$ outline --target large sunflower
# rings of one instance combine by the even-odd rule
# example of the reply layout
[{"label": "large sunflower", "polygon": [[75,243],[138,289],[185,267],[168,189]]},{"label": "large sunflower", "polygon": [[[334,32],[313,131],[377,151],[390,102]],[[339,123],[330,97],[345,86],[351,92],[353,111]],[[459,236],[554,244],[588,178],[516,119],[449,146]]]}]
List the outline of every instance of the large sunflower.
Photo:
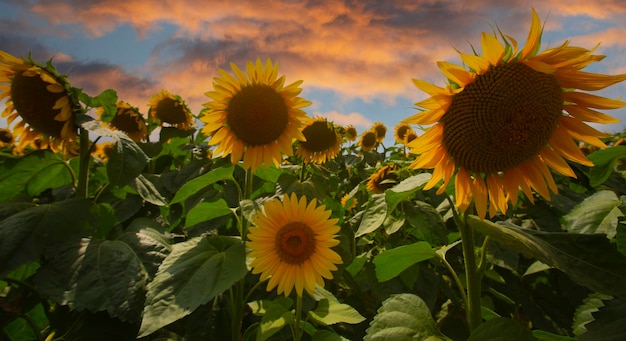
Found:
[{"label": "large sunflower", "polygon": [[335,234],[341,229],[337,225],[338,219],[330,218],[331,212],[322,205],[317,207],[315,198],[309,204],[304,196],[299,199],[292,192],[291,196],[285,195],[282,202],[278,198],[268,202],[253,220],[254,226],[250,227],[248,237],[250,242],[246,243],[252,251],[248,254],[253,259],[250,265],[254,274],[261,274],[260,281],[268,279],[267,292],[277,287],[278,294],[289,295],[294,287],[298,296],[302,296],[304,288],[310,295],[317,284],[324,286],[324,278],[333,279],[332,271],[337,270],[336,264],[342,264],[342,258],[331,248],[339,244]]},{"label": "large sunflower", "polygon": [[[119,101],[116,103],[117,111],[111,122],[104,122],[111,129],[122,131],[128,135],[134,142],[141,142],[147,140],[147,125],[142,115],[138,110],[138,108],[132,106],[128,103],[123,101]],[[103,106],[96,109],[96,114],[101,120],[104,113]]]},{"label": "large sunflower", "polygon": [[214,90],[205,94],[213,100],[203,105],[209,109],[200,119],[205,123],[203,132],[211,137],[209,144],[216,145],[215,155],[231,156],[231,163],[237,163],[243,158],[243,168],[255,170],[262,164],[269,165],[279,165],[282,160],[282,154],[293,155],[292,144],[294,139],[305,140],[301,130],[308,118],[302,108],[312,103],[299,97],[301,80],[284,87],[285,76],[278,77],[278,64],[273,64],[269,58],[264,65],[258,58],[255,65],[250,60],[246,66],[246,73],[242,72],[235,64],[231,63],[231,67],[235,74],[234,76],[221,69],[219,71],[220,76],[213,79]]},{"label": "large sunflower", "polygon": [[61,151],[67,155],[76,155],[78,148],[78,138],[75,125],[74,112],[79,109],[79,104],[74,100],[69,91],[70,87],[64,76],[59,75],[50,62],[45,66],[37,64],[31,59],[22,59],[0,50],[0,100],[7,98],[6,107],[1,116],[6,118],[9,125],[18,118],[20,119],[13,128],[13,134],[17,142],[16,149],[20,151],[30,146],[35,148],[34,142],[39,139],[38,148],[49,148],[54,151]]},{"label": "large sunflower", "polygon": [[508,203],[516,204],[520,187],[531,202],[533,189],[548,201],[558,189],[548,167],[566,176],[576,177],[565,159],[588,166],[594,165],[581,153],[574,139],[600,147],[607,147],[598,137],[606,136],[583,122],[612,123],[619,121],[593,109],[613,109],[625,106],[624,102],[594,95],[576,90],[592,91],[601,89],[626,79],[626,75],[603,75],[579,71],[604,57],[582,47],[569,46],[568,41],[560,46],[539,52],[542,29],[539,19],[533,9],[531,28],[524,47],[519,53],[517,43],[513,38],[503,35],[503,44],[493,35],[482,33],[482,56],[460,53],[460,57],[470,70],[445,62],[437,63],[451,84],[444,88],[416,79],[413,84],[433,97],[417,103],[424,111],[409,118],[403,122],[424,125],[434,124],[427,132],[409,144],[413,153],[418,154],[411,168],[434,168],[432,177],[424,189],[432,188],[443,178],[440,194],[455,175],[456,206],[464,212],[474,200],[478,215],[484,219],[488,207],[490,216],[507,211]]},{"label": "large sunflower", "polygon": [[152,96],[149,100],[148,104],[150,117],[154,122],[158,121],[161,126],[165,123],[182,130],[189,130],[193,124],[193,118],[190,110],[181,97],[172,94],[164,89]]},{"label": "large sunflower", "polygon": [[318,164],[322,164],[335,158],[338,154],[341,148],[342,138],[336,131],[334,125],[325,118],[318,117],[310,121],[302,130],[302,132],[306,140],[300,142],[296,150],[296,155],[306,162],[310,162]]}]

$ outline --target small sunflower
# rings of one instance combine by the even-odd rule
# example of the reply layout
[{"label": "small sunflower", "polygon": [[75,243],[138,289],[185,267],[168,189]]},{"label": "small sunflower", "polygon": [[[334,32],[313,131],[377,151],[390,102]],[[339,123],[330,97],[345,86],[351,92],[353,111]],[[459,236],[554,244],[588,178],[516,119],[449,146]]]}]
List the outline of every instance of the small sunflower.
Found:
[{"label": "small sunflower", "polygon": [[262,164],[268,165],[272,164],[277,165],[281,164],[283,154],[289,156],[293,155],[292,140],[305,140],[301,130],[308,118],[302,108],[312,103],[299,97],[301,80],[284,87],[285,76],[278,77],[278,64],[273,64],[269,58],[264,65],[259,58],[254,65],[250,60],[246,66],[246,74],[231,62],[231,67],[235,74],[234,76],[221,69],[219,71],[220,76],[213,79],[214,90],[205,94],[213,100],[203,105],[209,110],[200,118],[205,124],[202,132],[211,137],[209,144],[216,145],[215,155],[230,155],[233,165],[243,159],[243,167],[254,171]]},{"label": "small sunflower", "polygon": [[0,128],[0,148],[8,148],[13,147],[14,142],[14,138],[12,133],[11,133],[10,129],[2,128]]},{"label": "small sunflower", "polygon": [[148,114],[153,121],[159,121],[161,126],[166,123],[178,129],[188,131],[193,125],[193,118],[190,110],[180,96],[171,94],[168,90],[163,89],[158,93],[152,96],[148,102],[149,112]]},{"label": "small sunflower", "polygon": [[113,142],[102,142],[95,145],[91,153],[93,156],[99,159],[103,162],[107,162],[110,155],[114,147],[115,143]]},{"label": "small sunflower", "polygon": [[403,142],[406,145],[408,145],[414,140],[419,136],[413,131],[411,131],[406,134],[406,135]]},{"label": "small sunflower", "polygon": [[304,288],[310,295],[317,284],[324,286],[323,278],[330,279],[334,278],[331,272],[337,270],[336,264],[342,264],[342,258],[331,248],[339,244],[335,234],[341,229],[337,225],[338,219],[330,217],[331,211],[326,209],[324,205],[317,206],[314,198],[309,204],[304,196],[299,199],[292,192],[291,196],[285,195],[282,202],[276,198],[264,205],[264,211],[258,211],[256,216],[253,220],[254,225],[250,229],[248,246],[252,250],[249,255],[253,259],[250,264],[253,274],[261,274],[260,281],[268,279],[267,292],[277,287],[278,293],[288,296],[294,288],[298,296],[302,296]]},{"label": "small sunflower", "polygon": [[384,139],[386,136],[387,131],[387,127],[381,122],[374,122],[374,123],[371,129],[372,131],[376,132],[377,142],[381,143]]},{"label": "small sunflower", "polygon": [[427,132],[409,144],[413,153],[418,155],[411,168],[434,168],[432,177],[424,189],[432,188],[443,178],[440,194],[455,176],[456,206],[464,212],[474,200],[478,215],[484,219],[488,209],[492,217],[499,211],[505,214],[509,202],[516,204],[520,187],[531,203],[533,190],[549,201],[557,186],[548,167],[566,176],[576,177],[565,159],[584,165],[594,166],[580,151],[574,139],[602,148],[607,146],[598,138],[606,135],[589,126],[584,122],[613,123],[619,121],[593,109],[614,109],[626,106],[625,102],[606,98],[575,90],[595,91],[625,80],[626,74],[612,76],[579,71],[604,57],[582,47],[569,46],[568,41],[560,46],[539,52],[542,29],[536,13],[533,8],[531,26],[524,48],[518,53],[517,41],[503,34],[503,44],[493,35],[483,33],[481,41],[483,56],[460,53],[460,57],[470,70],[445,62],[437,63],[451,84],[444,88],[419,80],[414,80],[414,85],[432,96],[415,104],[425,110],[403,122],[424,125],[434,124]]},{"label": "small sunflower", "polygon": [[345,131],[343,135],[344,138],[348,141],[355,141],[358,135],[356,128],[352,125],[349,125],[345,127]]},{"label": "small sunflower", "polygon": [[[136,107],[132,107],[128,102],[121,101],[116,102],[117,110],[115,117],[109,122],[104,123],[112,129],[122,131],[128,135],[134,142],[141,142],[146,140],[147,136],[147,125],[143,117]],[[103,106],[96,109],[96,116],[101,117],[104,112]]]},{"label": "small sunflower", "polygon": [[349,211],[353,209],[357,206],[358,201],[356,197],[352,196],[351,197],[349,192],[342,197],[340,202],[342,207],[346,210]]},{"label": "small sunflower", "polygon": [[16,148],[20,151],[28,147],[35,147],[33,142],[40,139],[40,147],[62,152],[67,155],[76,155],[78,148],[78,141],[77,128],[75,124],[75,113],[79,108],[79,104],[74,99],[69,90],[71,88],[65,77],[58,74],[50,62],[45,66],[37,64],[31,59],[21,59],[0,50],[0,100],[7,98],[6,108],[2,113],[2,117],[6,117],[9,125],[19,117],[20,121],[13,128],[12,132],[17,143]]},{"label": "small sunflower", "polygon": [[391,188],[397,184],[399,179],[395,171],[398,169],[397,165],[393,164],[383,166],[370,176],[367,185],[366,184],[367,189],[377,194],[384,193],[387,189]]},{"label": "small sunflower", "polygon": [[296,153],[300,158],[306,162],[310,162],[318,164],[322,164],[335,158],[338,154],[341,148],[342,140],[341,136],[336,132],[333,124],[324,118],[319,117],[310,121],[302,130],[302,132],[306,140],[300,142],[297,148]]},{"label": "small sunflower", "polygon": [[370,130],[363,133],[360,138],[359,145],[361,150],[365,152],[368,152],[373,150],[378,144],[377,135],[375,131]]},{"label": "small sunflower", "polygon": [[394,135],[396,143],[404,143],[406,139],[407,135],[413,131],[412,127],[409,124],[405,123],[401,123],[397,125],[396,125],[394,133]]}]

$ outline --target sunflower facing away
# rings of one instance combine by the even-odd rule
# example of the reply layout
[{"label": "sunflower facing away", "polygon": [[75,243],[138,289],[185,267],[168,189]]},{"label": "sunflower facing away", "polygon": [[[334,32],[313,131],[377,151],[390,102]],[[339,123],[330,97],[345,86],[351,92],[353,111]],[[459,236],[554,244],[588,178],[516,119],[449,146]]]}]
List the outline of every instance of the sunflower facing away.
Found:
[{"label": "sunflower facing away", "polygon": [[302,132],[306,140],[299,143],[295,153],[304,161],[318,164],[322,164],[335,158],[338,154],[341,148],[342,140],[341,136],[336,132],[333,124],[324,118],[319,117],[310,121],[302,130]]},{"label": "sunflower facing away", "polygon": [[161,126],[165,123],[182,130],[189,130],[193,124],[193,118],[190,110],[185,103],[179,96],[172,94],[168,91],[164,89],[151,97],[148,103],[150,118],[154,121],[158,120]]},{"label": "sunflower facing away", "polygon": [[[147,140],[147,125],[143,117],[136,107],[132,107],[128,102],[121,101],[116,102],[117,110],[115,117],[110,122],[106,122],[107,126],[115,130],[119,130],[125,132],[134,142],[141,142]],[[100,107],[96,109],[96,116],[101,117],[104,112],[104,108]]]},{"label": "sunflower facing away", "polygon": [[213,100],[203,105],[208,108],[205,115],[200,118],[205,124],[202,132],[211,137],[209,144],[216,145],[215,155],[230,156],[233,164],[237,163],[243,158],[243,167],[254,171],[262,164],[269,165],[280,165],[283,154],[289,156],[293,154],[292,144],[293,140],[305,140],[301,130],[305,122],[309,119],[301,109],[312,103],[299,97],[301,80],[284,86],[285,76],[278,77],[278,64],[273,64],[269,58],[264,65],[258,58],[255,64],[248,61],[245,73],[231,62],[231,67],[234,72],[234,76],[221,69],[219,71],[220,76],[213,79],[214,90],[205,94]]},{"label": "sunflower facing away", "polygon": [[426,125],[434,124],[427,132],[409,144],[413,153],[418,155],[411,168],[434,168],[432,177],[424,189],[432,188],[443,178],[440,194],[455,175],[456,206],[463,212],[469,207],[473,198],[478,216],[484,218],[488,209],[491,217],[499,211],[505,214],[509,202],[516,204],[520,187],[531,203],[533,190],[549,201],[557,187],[548,167],[566,176],[576,177],[566,160],[589,166],[593,165],[581,152],[575,140],[599,147],[607,147],[598,137],[608,136],[589,126],[584,122],[614,123],[619,121],[593,109],[614,109],[624,107],[626,103],[575,90],[595,91],[625,80],[626,75],[604,75],[579,71],[588,65],[601,60],[604,56],[593,54],[593,50],[572,46],[566,41],[560,46],[539,52],[542,29],[537,14],[533,9],[531,28],[524,47],[518,52],[517,41],[505,35],[502,43],[492,35],[483,32],[481,42],[483,56],[460,53],[460,57],[470,70],[445,62],[437,63],[451,84],[444,88],[419,80],[414,80],[414,84],[432,97],[415,104],[425,110],[407,119],[403,123]]},{"label": "sunflower facing away", "polygon": [[342,264],[342,258],[331,248],[339,244],[335,234],[341,229],[337,225],[338,219],[330,218],[331,212],[322,205],[317,207],[315,198],[309,204],[304,196],[299,199],[292,192],[291,196],[285,195],[282,202],[276,198],[268,202],[252,221],[255,226],[250,227],[248,237],[250,241],[247,245],[252,250],[248,255],[253,259],[250,264],[253,274],[261,274],[260,281],[268,280],[267,291],[272,291],[276,286],[278,294],[289,295],[294,288],[298,296],[302,296],[304,288],[311,295],[316,285],[324,286],[323,278],[330,279],[334,278],[331,272],[337,270],[336,264]]},{"label": "sunflower facing away", "polygon": [[34,148],[34,141],[40,140],[39,148],[49,148],[54,151],[60,151],[67,155],[76,155],[78,148],[78,138],[75,125],[74,112],[79,106],[73,99],[69,92],[70,87],[65,78],[57,73],[50,62],[45,66],[36,63],[30,59],[21,59],[0,50],[0,100],[6,98],[6,108],[2,113],[2,117],[6,117],[9,125],[18,118],[20,119],[14,126],[12,131],[16,142],[16,149],[20,151],[30,146]]}]

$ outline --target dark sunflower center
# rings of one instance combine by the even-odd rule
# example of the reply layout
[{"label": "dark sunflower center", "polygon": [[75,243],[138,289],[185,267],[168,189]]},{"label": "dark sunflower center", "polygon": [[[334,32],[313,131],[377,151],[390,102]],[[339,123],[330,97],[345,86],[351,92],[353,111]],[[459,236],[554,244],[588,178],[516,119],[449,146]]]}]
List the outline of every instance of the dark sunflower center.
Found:
[{"label": "dark sunflower center", "polygon": [[139,113],[131,109],[123,108],[119,108],[116,115],[110,123],[116,128],[127,133],[133,133],[138,132],[142,129],[139,123]]},{"label": "dark sunflower center", "polygon": [[376,145],[377,141],[377,137],[376,133],[366,133],[363,137],[362,142],[362,146],[365,147],[372,147]]},{"label": "dark sunflower center", "polygon": [[54,93],[47,90],[48,83],[43,81],[38,75],[32,76],[24,76],[23,73],[16,73],[11,83],[11,98],[16,111],[27,124],[35,130],[49,136],[59,138],[65,122],[56,121],[54,118],[60,111],[60,109],[52,109],[55,104],[61,97],[66,96],[65,93]]},{"label": "dark sunflower center", "polygon": [[275,249],[280,259],[289,264],[302,264],[311,257],[315,250],[316,241],[314,231],[307,225],[300,222],[290,222],[282,227],[276,235],[275,244]]},{"label": "dark sunflower center", "polygon": [[181,103],[173,99],[169,98],[164,98],[158,102],[156,108],[157,114],[157,118],[163,122],[174,124],[182,123],[186,122],[187,118],[187,114],[183,107]]},{"label": "dark sunflower center", "polygon": [[400,140],[404,140],[405,137],[408,132],[410,127],[408,126],[400,126],[397,131],[397,135]]},{"label": "dark sunflower center", "polygon": [[263,84],[255,84],[243,87],[231,99],[227,109],[227,122],[231,130],[236,136],[247,144],[252,146],[268,144],[278,139],[285,130],[288,124],[289,118],[288,108],[284,98],[271,87]]},{"label": "dark sunflower center", "polygon": [[563,99],[562,90],[554,76],[542,73],[520,63],[508,63],[494,67],[484,74],[478,76],[474,82],[466,86],[461,93],[453,96],[451,105],[440,121],[444,124],[443,143],[457,165],[473,172],[492,173],[516,167],[539,153],[547,144],[562,114]]},{"label": "dark sunflower center", "polygon": [[307,141],[301,142],[302,147],[311,152],[322,152],[327,150],[334,146],[337,141],[337,136],[332,127],[330,127],[328,123],[324,121],[316,121],[301,130]]}]

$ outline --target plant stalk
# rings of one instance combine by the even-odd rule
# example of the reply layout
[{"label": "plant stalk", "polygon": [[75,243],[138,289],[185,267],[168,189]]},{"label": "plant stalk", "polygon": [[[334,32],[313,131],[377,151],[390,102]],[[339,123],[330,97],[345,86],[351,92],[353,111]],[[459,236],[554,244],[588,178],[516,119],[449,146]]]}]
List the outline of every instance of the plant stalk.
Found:
[{"label": "plant stalk", "polygon": [[481,284],[480,282],[481,278],[476,261],[474,246],[474,237],[473,232],[468,224],[465,221],[458,226],[461,233],[462,247],[465,265],[466,281],[467,296],[466,317],[470,332],[476,328],[482,321],[481,308]]}]

